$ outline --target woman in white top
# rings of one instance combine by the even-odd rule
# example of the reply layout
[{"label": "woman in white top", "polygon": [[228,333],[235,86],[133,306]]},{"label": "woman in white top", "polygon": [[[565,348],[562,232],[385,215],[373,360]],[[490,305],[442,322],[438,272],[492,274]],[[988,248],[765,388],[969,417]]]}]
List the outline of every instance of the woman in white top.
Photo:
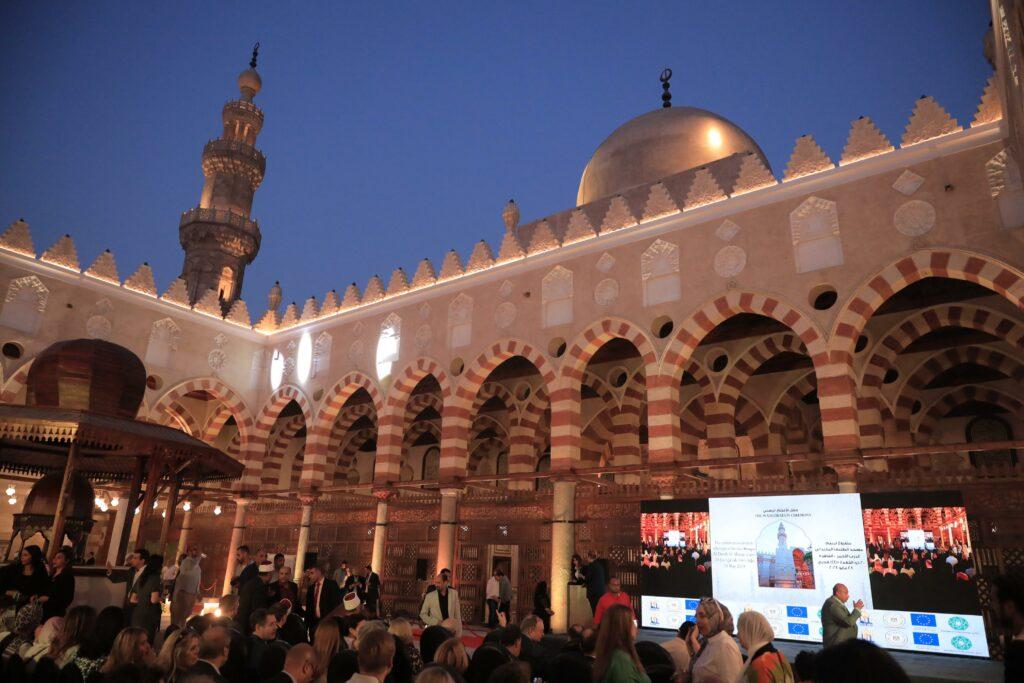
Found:
[{"label": "woman in white top", "polygon": [[[731,634],[734,626],[731,614],[725,606],[712,598],[702,598],[696,611],[696,619],[697,629],[690,634],[695,653],[691,669],[690,683],[709,683],[713,681],[735,681],[739,676],[743,668],[743,660],[738,646]],[[695,636],[696,632],[700,634],[700,641]]]}]

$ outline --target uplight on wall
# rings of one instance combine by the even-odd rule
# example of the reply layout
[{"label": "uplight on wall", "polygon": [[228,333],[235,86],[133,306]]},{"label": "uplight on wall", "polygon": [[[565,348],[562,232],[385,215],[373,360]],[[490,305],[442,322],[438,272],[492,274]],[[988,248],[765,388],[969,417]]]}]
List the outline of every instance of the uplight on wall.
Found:
[{"label": "uplight on wall", "polygon": [[297,348],[296,367],[295,365],[297,378],[300,382],[305,383],[308,379],[310,375],[312,367],[313,351],[313,346],[311,337],[307,331],[301,337]]},{"label": "uplight on wall", "polygon": [[183,511],[187,512],[191,510],[191,502],[186,500],[183,504],[182,507]]},{"label": "uplight on wall", "polygon": [[8,497],[11,497],[15,495],[16,491],[15,486],[11,485],[6,488],[5,492]]},{"label": "uplight on wall", "polygon": [[271,387],[273,391],[277,390],[281,384],[283,378],[285,361],[284,357],[279,350],[275,349],[273,352],[270,365],[270,375]]},{"label": "uplight on wall", "polygon": [[222,509],[220,505],[216,505],[213,511],[214,515],[219,515],[222,513]]},{"label": "uplight on wall", "polygon": [[114,508],[118,507],[119,503],[119,498],[115,496],[115,497],[111,498],[109,505]]}]

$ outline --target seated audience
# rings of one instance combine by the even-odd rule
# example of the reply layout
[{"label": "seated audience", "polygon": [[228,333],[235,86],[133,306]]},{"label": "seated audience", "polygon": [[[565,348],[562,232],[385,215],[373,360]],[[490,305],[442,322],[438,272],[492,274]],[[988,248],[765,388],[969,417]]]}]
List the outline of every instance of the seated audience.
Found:
[{"label": "seated audience", "polygon": [[39,603],[29,603],[18,609],[15,615],[10,635],[3,642],[3,648],[0,657],[5,665],[13,655],[18,655],[22,648],[30,646],[34,641],[36,629],[40,624],[43,612],[42,607]]},{"label": "seated audience", "polygon": [[859,639],[851,639],[820,651],[815,658],[814,669],[814,683],[862,683],[867,682],[910,683],[910,679],[893,657],[886,651],[870,642]]},{"label": "seated audience", "polygon": [[168,683],[180,683],[186,677],[187,673],[198,661],[200,653],[200,638],[196,631],[188,630],[178,630],[172,633],[164,642],[157,657],[157,666],[164,674]]},{"label": "seated audience", "polygon": [[740,644],[747,654],[740,680],[746,683],[760,683],[764,681],[783,683],[791,683],[795,680],[792,670],[784,655],[773,647],[774,632],[765,616],[757,611],[745,611],[739,616],[737,624],[737,633]]},{"label": "seated audience", "polygon": [[426,666],[416,678],[414,683],[461,683],[445,667],[433,664]]},{"label": "seated audience", "polygon": [[52,643],[56,640],[63,628],[64,619],[60,617],[52,617],[36,628],[34,639],[31,643],[26,643],[21,646],[18,654],[25,663],[27,670],[31,671],[37,661],[47,654],[52,647]]},{"label": "seated audience", "polygon": [[531,682],[529,665],[525,662],[519,661],[514,661],[502,665],[498,667],[493,671],[488,679],[488,683],[529,683]]},{"label": "seated audience", "polygon": [[283,599],[271,605],[270,610],[277,620],[278,626],[278,638],[291,646],[307,642],[306,627],[303,621],[292,609],[292,603],[287,599]]},{"label": "seated audience", "polygon": [[52,643],[46,656],[52,659],[58,668],[62,668],[74,658],[86,637],[93,629],[96,618],[96,611],[88,605],[80,605],[70,608],[67,612],[61,629]]},{"label": "seated audience", "polygon": [[391,620],[388,628],[389,632],[397,638],[401,645],[410,664],[411,672],[413,676],[417,675],[423,668],[423,661],[419,651],[414,643],[412,627],[409,621],[403,618],[396,618]]},{"label": "seated audience", "polygon": [[465,675],[469,667],[469,658],[465,646],[459,638],[452,637],[446,640],[437,648],[433,658],[434,663],[444,666],[456,672],[461,675]]},{"label": "seated audience", "polygon": [[675,665],[677,676],[681,676],[689,671],[691,659],[693,654],[690,649],[689,638],[690,632],[696,628],[695,623],[690,621],[683,621],[680,626],[675,637],[668,641],[661,643],[662,647],[669,653],[672,658]]},{"label": "seated audience", "polygon": [[815,653],[807,650],[802,650],[795,656],[793,664],[794,676],[796,683],[812,683],[814,679],[814,673]]},{"label": "seated audience", "polygon": [[124,612],[120,607],[108,606],[99,612],[92,629],[85,634],[80,647],[68,666],[73,665],[78,669],[83,681],[88,682],[92,676],[100,671],[109,656],[115,641],[125,624]]},{"label": "seated audience", "polygon": [[440,625],[434,625],[428,626],[421,632],[420,643],[420,650],[422,659],[425,665],[435,661],[435,653],[441,644],[455,635]]},{"label": "seated audience", "polygon": [[[691,683],[711,683],[717,681],[736,681],[743,667],[743,660],[732,634],[734,625],[731,614],[726,607],[713,598],[703,598],[699,603],[695,615],[697,627],[696,631],[691,632],[690,641],[694,655],[691,667]],[[699,634],[699,641],[695,634]]]},{"label": "seated audience", "polygon": [[314,683],[320,674],[317,669],[317,656],[312,646],[304,643],[300,643],[289,650],[283,664],[283,670],[265,680],[269,683]]},{"label": "seated audience", "polygon": [[385,630],[372,629],[360,638],[357,656],[359,671],[348,679],[349,683],[383,683],[389,672],[391,671],[396,650],[396,642],[394,637]]},{"label": "seated audience", "polygon": [[555,657],[550,666],[550,671],[557,671],[560,683],[592,683],[593,677],[594,654],[597,640],[596,634],[589,628],[586,636],[579,639],[577,643],[567,644],[565,649]]},{"label": "seated audience", "polygon": [[43,617],[44,621],[54,617],[63,617],[74,600],[75,592],[75,578],[72,566],[73,558],[73,549],[65,547],[55,553],[51,561],[52,572],[47,595],[38,598],[43,604]]},{"label": "seated audience", "polygon": [[624,605],[615,604],[606,608],[602,624],[598,630],[594,666],[594,680],[600,683],[651,683],[644,671],[635,647],[636,627],[633,618],[632,610]]},{"label": "seated audience", "polygon": [[228,660],[231,648],[231,637],[227,629],[221,625],[213,625],[205,630],[200,637],[198,659],[188,670],[187,681],[200,678],[217,683],[240,683],[243,679],[243,672],[239,672],[236,678],[227,678],[221,671]]},{"label": "seated audience", "polygon": [[500,666],[514,660],[520,655],[522,644],[522,635],[518,626],[513,625],[500,629],[499,642],[486,642],[474,652],[466,678],[472,683],[486,683],[492,672]]},{"label": "seated audience", "polygon": [[341,663],[335,664],[336,660],[341,656],[341,652],[346,648],[340,632],[339,621],[333,618],[328,618],[320,621],[315,631],[313,645],[317,660],[317,670],[320,674],[320,680],[333,680],[329,674]]},{"label": "seated audience", "polygon": [[150,667],[155,665],[156,656],[150,645],[147,633],[143,628],[131,626],[122,630],[115,639],[109,655],[100,670],[106,675],[125,665],[134,665],[142,667]]}]

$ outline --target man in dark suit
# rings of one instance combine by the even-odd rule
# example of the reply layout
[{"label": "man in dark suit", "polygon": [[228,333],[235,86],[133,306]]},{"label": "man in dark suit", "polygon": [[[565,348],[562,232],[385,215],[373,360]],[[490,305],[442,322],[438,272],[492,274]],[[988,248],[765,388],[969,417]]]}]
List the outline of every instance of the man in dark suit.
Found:
[{"label": "man in dark suit", "polygon": [[108,580],[115,583],[126,582],[126,587],[122,605],[125,618],[125,624],[131,624],[132,612],[136,604],[131,602],[130,597],[135,586],[137,580],[149,560],[150,554],[145,548],[139,548],[128,557],[129,570],[126,578],[113,578],[113,566],[108,562],[106,569]]},{"label": "man in dark suit", "polygon": [[239,591],[239,607],[236,619],[243,628],[247,629],[247,633],[251,633],[250,618],[255,610],[268,608],[270,604],[269,585],[272,574],[272,565],[267,563],[259,567],[257,575],[242,585]]},{"label": "man in dark suit", "polygon": [[372,566],[368,564],[365,568],[366,575],[365,579],[364,600],[366,607],[371,613],[376,614],[381,592],[381,583],[379,575],[373,571]]},{"label": "man in dark suit", "polygon": [[200,637],[200,643],[199,660],[188,671],[188,676],[207,676],[216,683],[230,683],[220,672],[220,669],[228,659],[231,639],[227,629],[220,625],[213,625],[206,629]]},{"label": "man in dark suit", "polygon": [[588,552],[588,563],[585,568],[586,590],[588,600],[590,603],[592,610],[596,612],[597,604],[606,591],[608,579],[608,574],[606,562],[598,557],[597,553],[592,550]]},{"label": "man in dark suit", "polygon": [[239,604],[238,594],[228,594],[221,597],[219,606],[222,616],[213,624],[224,627],[228,632],[230,640],[229,654],[226,661],[220,667],[221,674],[233,683],[244,680],[248,656],[248,639],[245,634],[245,629],[236,620]]},{"label": "man in dark suit", "polygon": [[310,641],[321,618],[328,616],[341,602],[341,593],[338,584],[331,579],[325,577],[322,568],[315,564],[310,570],[310,580],[306,595],[305,606],[305,617],[309,630]]},{"label": "man in dark suit", "polygon": [[321,672],[317,672],[317,660],[315,651],[310,645],[300,644],[290,649],[285,659],[283,671],[265,680],[265,683],[312,683]]},{"label": "man in dark suit", "polygon": [[258,575],[258,564],[252,559],[248,545],[240,545],[236,551],[236,566],[242,568],[238,576],[231,580],[231,585],[239,589],[247,583],[251,579]]}]

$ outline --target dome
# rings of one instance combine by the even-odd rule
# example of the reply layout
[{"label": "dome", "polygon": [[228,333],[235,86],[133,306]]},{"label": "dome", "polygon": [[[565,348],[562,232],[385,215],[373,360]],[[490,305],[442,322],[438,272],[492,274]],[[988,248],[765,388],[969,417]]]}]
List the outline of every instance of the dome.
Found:
[{"label": "dome", "polygon": [[237,82],[239,88],[243,96],[250,100],[260,91],[262,84],[261,78],[254,68],[250,68],[240,73]]},{"label": "dome", "polygon": [[146,388],[146,370],[140,359],[128,349],[112,343],[96,339],[79,339],[57,342],[41,352],[32,363],[28,373],[26,405],[30,406],[72,409],[92,412],[107,416],[134,419],[142,402]]},{"label": "dome", "polygon": [[649,184],[678,173],[703,166],[737,153],[755,152],[770,169],[763,153],[755,141],[739,127],[721,116],[705,110],[689,107],[671,107],[657,109],[630,120],[618,128],[599,146],[584,170],[577,198],[578,206],[642,185]]},{"label": "dome", "polygon": [[[63,479],[63,472],[55,472],[46,475],[35,482],[27,496],[22,514],[29,515],[38,515],[52,517],[55,513]],[[93,509],[95,502],[94,491],[90,483],[81,475],[73,473],[69,481],[70,490],[65,517],[84,519],[92,519]]]}]

